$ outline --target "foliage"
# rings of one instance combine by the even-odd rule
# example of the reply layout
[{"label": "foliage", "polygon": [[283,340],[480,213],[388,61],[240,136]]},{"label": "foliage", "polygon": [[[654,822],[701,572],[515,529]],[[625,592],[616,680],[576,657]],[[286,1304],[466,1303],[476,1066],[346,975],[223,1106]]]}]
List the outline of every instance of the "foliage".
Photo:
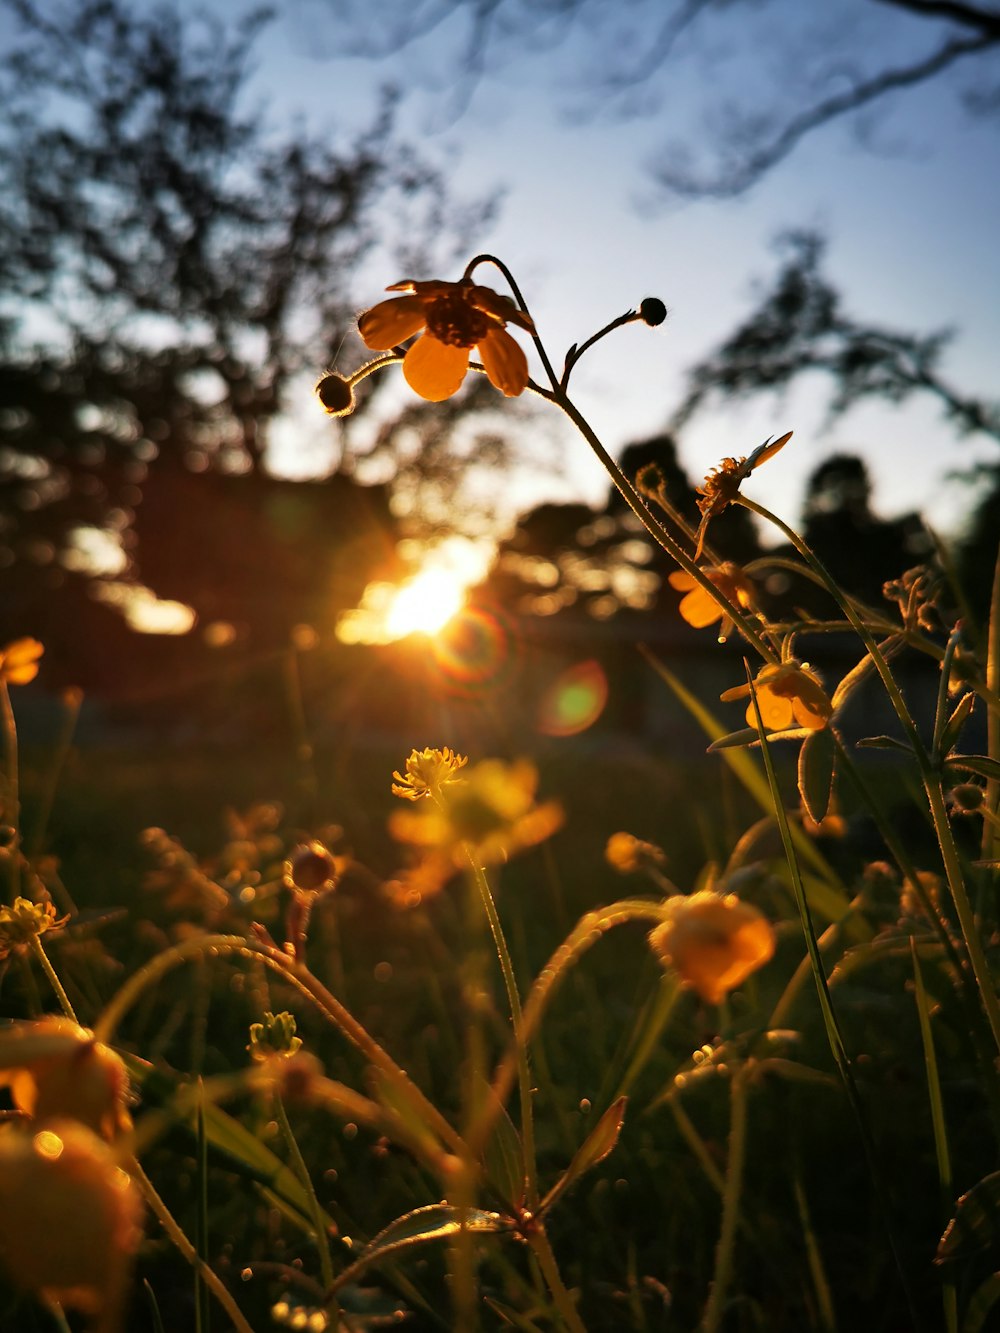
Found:
[{"label": "foliage", "polygon": [[[901,571],[876,607],[843,590],[805,539],[753,499],[788,436],[719,462],[693,514],[649,458],[633,483],[613,461],[569,395],[575,350],[559,375],[511,273],[492,256],[476,256],[461,283],[490,263],[504,276],[545,376],[522,387],[568,416],[600,459],[645,535],[679,567],[692,626],[730,622],[747,661],[724,655],[726,722],[647,650],[647,660],[712,738],[712,756],[690,774],[672,753],[631,761],[582,739],[539,765],[426,746],[376,773],[382,804],[366,788],[374,772],[335,754],[336,783],[313,786],[299,823],[268,802],[229,816],[225,845],[203,856],[159,828],[146,833],[147,871],[128,896],[128,917],[90,922],[70,898],[37,817],[25,839],[11,687],[28,689],[40,646],[28,639],[4,648],[0,690],[3,741],[4,1002],[17,1020],[0,1033],[0,1078],[11,1099],[0,1138],[17,1187],[5,1195],[0,1251],[8,1260],[7,1320],[78,1311],[106,1333],[126,1327],[122,1292],[145,1279],[162,1326],[206,1326],[220,1305],[231,1327],[365,1330],[404,1320],[413,1328],[796,1330],[894,1326],[974,1333],[995,1313],[995,1156],[1000,1117],[995,880],[1000,820],[999,578],[985,634],[956,618],[939,570]],[[778,529],[797,577],[823,590],[832,613],[770,613],[756,593],[760,558],[742,570],[715,549],[721,519],[738,507]],[[429,307],[417,337],[455,341],[463,363],[484,331]],[[64,1209],[102,1219],[99,1227],[66,1226],[48,1255],[40,1239]],[[356,381],[405,363],[402,344],[354,372]],[[883,799],[911,789],[917,833]],[[335,827],[316,808],[334,796],[349,817]],[[914,689],[909,659],[923,660],[931,691]],[[578,348],[645,316],[632,309]],[[614,875],[639,876],[635,896],[617,896]],[[886,731],[857,731],[875,713],[875,685]],[[378,833],[393,789],[392,846]],[[860,478],[841,467],[848,509]],[[849,633],[849,663],[827,648]],[[147,1209],[145,1241],[137,1231],[138,1195]],[[891,769],[864,761],[890,751]],[[176,1273],[191,1267],[190,1298]],[[622,808],[630,828],[606,824]],[[415,376],[435,396],[442,381]]]}]

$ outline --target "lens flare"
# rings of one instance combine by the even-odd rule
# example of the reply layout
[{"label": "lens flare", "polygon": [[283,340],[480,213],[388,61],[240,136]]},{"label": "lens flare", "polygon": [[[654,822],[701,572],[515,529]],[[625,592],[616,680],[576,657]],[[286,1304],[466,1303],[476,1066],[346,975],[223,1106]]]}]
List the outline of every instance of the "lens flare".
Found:
[{"label": "lens flare", "polygon": [[386,616],[386,631],[393,638],[400,638],[415,632],[433,634],[442,629],[461,607],[463,600],[463,589],[452,573],[443,569],[429,568],[402,585],[395,595]]},{"label": "lens flare", "polygon": [[511,664],[511,636],[497,615],[483,607],[469,606],[460,611],[432,641],[431,650],[436,665],[452,688],[462,693],[472,693],[488,685],[495,687]]},{"label": "lens flare", "polygon": [[538,729],[544,734],[557,737],[566,737],[581,733],[597,721],[604,709],[608,696],[608,683],[603,668],[596,660],[588,660],[564,670],[549,687],[541,699],[538,714]]}]

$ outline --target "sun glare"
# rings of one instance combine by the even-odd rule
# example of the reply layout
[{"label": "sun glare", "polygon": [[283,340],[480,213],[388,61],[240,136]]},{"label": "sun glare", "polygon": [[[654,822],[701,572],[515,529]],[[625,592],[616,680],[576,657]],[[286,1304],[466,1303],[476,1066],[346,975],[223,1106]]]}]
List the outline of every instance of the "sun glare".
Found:
[{"label": "sun glare", "polygon": [[491,548],[461,538],[452,538],[430,549],[418,549],[416,541],[401,544],[401,552],[412,565],[419,565],[418,571],[400,585],[377,581],[367,585],[358,607],[342,614],[337,623],[337,636],[345,643],[386,644],[417,633],[432,636],[444,628],[463,608],[467,589],[483,577],[492,555]]},{"label": "sun glare", "polygon": [[432,634],[443,628],[462,606],[464,598],[464,590],[455,573],[445,568],[431,568],[423,571],[401,586],[394,595],[386,615],[385,626],[389,635],[394,638],[417,632]]}]

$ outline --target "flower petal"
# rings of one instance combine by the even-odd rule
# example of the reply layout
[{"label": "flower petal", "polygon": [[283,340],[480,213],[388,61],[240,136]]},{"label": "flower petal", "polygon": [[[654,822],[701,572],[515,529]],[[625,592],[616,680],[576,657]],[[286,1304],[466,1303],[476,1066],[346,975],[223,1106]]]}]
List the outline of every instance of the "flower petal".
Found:
[{"label": "flower petal", "polygon": [[675,589],[679,591],[689,591],[696,587],[700,586],[692,575],[684,571],[679,570],[671,572],[668,576],[668,583]]},{"label": "flower petal", "polygon": [[[765,727],[772,730],[782,730],[790,726],[793,716],[793,706],[790,699],[774,694],[767,687],[762,688],[757,681],[757,700],[762,721]],[[748,726],[756,727],[756,719],[752,697],[745,714]]]},{"label": "flower petal", "polygon": [[460,388],[468,369],[469,349],[446,344],[426,333],[412,345],[402,362],[404,377],[417,394],[429,401],[436,402],[449,398]]},{"label": "flower petal", "polygon": [[496,292],[490,288],[474,285],[469,290],[467,298],[470,304],[502,322],[512,322],[531,334],[535,332],[533,322],[529,316],[518,308],[511,299]]},{"label": "flower petal", "polygon": [[679,606],[679,611],[683,619],[694,628],[705,628],[723,617],[724,612],[709,594],[698,585],[683,598]]},{"label": "flower petal", "polygon": [[484,368],[491,382],[506,396],[518,396],[524,391],[529,377],[527,359],[523,349],[507,331],[499,326],[491,329],[480,341],[478,345]]},{"label": "flower petal", "polygon": [[403,296],[381,302],[359,316],[358,326],[361,337],[369,348],[376,351],[388,350],[420,331],[426,325],[426,308],[421,300]]}]

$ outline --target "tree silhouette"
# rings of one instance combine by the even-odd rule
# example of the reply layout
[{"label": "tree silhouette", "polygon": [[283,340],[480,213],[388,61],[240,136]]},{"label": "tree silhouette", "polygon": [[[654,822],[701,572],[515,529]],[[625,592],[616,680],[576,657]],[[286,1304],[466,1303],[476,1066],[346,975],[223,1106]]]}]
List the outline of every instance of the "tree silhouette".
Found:
[{"label": "tree silhouette", "polygon": [[[969,72],[971,89],[963,99],[968,110],[989,114],[996,106],[1000,16],[995,8],[956,0],[866,0],[853,16],[880,22],[876,41],[850,23],[832,24],[827,6],[786,5],[780,36],[775,40],[774,4],[735,5],[729,0],[636,0],[626,8],[593,0],[564,0],[540,5],[532,0],[418,0],[374,25],[360,0],[327,0],[349,51],[377,58],[403,48],[450,21],[452,33],[465,20],[458,60],[448,49],[450,83],[455,109],[463,109],[478,81],[491,66],[501,69],[510,51],[549,51],[584,34],[589,47],[576,101],[577,114],[657,115],[665,108],[677,69],[698,63],[704,53],[713,63],[712,98],[696,148],[689,141],[666,140],[648,169],[651,179],[667,192],[692,197],[730,197],[744,193],[810,135],[833,122],[854,120],[886,104],[893,94],[927,84],[956,69]],[[736,51],[737,58],[761,70],[762,52],[781,56],[783,78],[768,83],[766,68],[739,93],[733,80],[718,79],[719,65]]]},{"label": "tree silhouette", "polygon": [[[193,574],[210,569],[227,541],[253,574],[259,599],[275,596],[284,557],[248,559],[251,545],[265,548],[273,535],[266,523],[226,531],[222,514],[266,508],[264,481],[213,515],[189,498],[166,523],[155,496],[195,496],[187,482],[214,478],[216,493],[234,496],[241,478],[265,475],[273,421],[300,400],[314,407],[310,385],[341,348],[360,303],[353,287],[359,263],[377,245],[396,255],[402,272],[420,274],[447,244],[467,248],[464,228],[480,225],[489,206],[450,207],[441,177],[396,137],[391,100],[351,143],[277,125],[243,109],[252,48],[265,20],[259,15],[231,28],[209,15],[185,20],[173,8],[148,9],[120,0],[59,4],[1,0],[10,37],[0,64],[0,585],[4,607],[0,635],[27,632],[51,618],[41,605],[55,590],[85,621],[93,601],[82,594],[95,577],[119,583],[152,577],[175,598],[205,601]],[[347,482],[338,488],[341,522],[324,503],[325,524],[304,523],[301,540],[329,548],[365,507]],[[350,461],[369,446],[353,447],[355,423],[328,423]],[[380,513],[363,545],[374,552],[388,517],[384,497],[369,508]],[[390,456],[398,438],[386,428],[377,449]],[[362,412],[384,377],[363,384]],[[302,607],[286,604],[288,623],[304,618]],[[329,554],[313,550],[309,559],[323,568]],[[159,517],[138,522],[144,504]]]}]

